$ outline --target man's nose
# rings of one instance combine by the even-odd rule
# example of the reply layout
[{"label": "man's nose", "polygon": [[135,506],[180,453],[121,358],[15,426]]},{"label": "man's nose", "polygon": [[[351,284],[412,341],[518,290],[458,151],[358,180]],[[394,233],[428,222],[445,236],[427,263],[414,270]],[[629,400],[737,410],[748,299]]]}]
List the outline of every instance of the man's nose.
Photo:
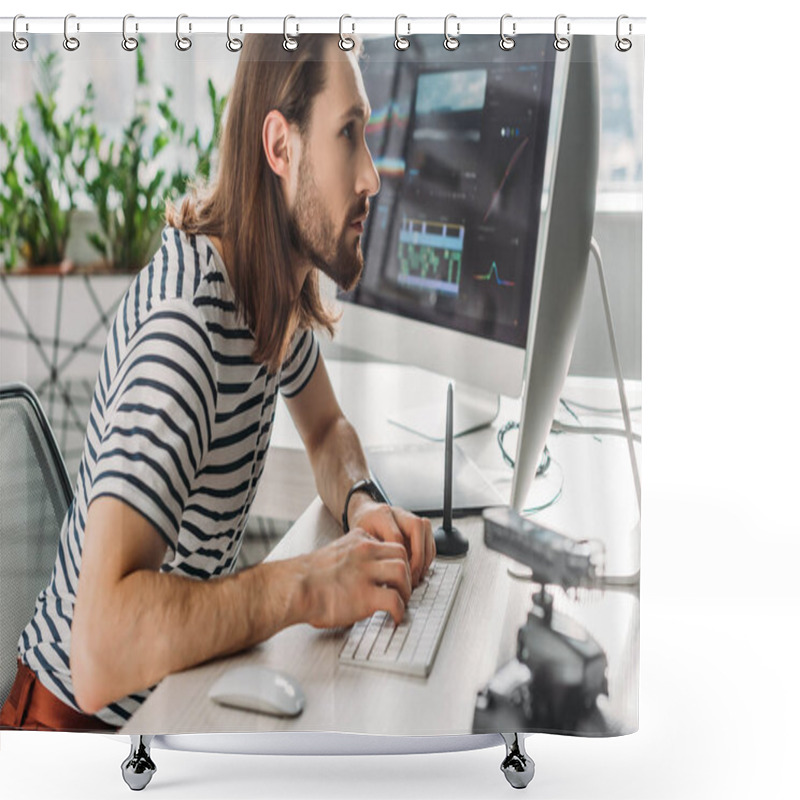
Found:
[{"label": "man's nose", "polygon": [[366,193],[369,196],[373,196],[378,193],[381,184],[380,177],[371,156],[369,150],[365,145],[363,149],[364,155],[359,174],[359,178],[357,190],[358,194]]}]

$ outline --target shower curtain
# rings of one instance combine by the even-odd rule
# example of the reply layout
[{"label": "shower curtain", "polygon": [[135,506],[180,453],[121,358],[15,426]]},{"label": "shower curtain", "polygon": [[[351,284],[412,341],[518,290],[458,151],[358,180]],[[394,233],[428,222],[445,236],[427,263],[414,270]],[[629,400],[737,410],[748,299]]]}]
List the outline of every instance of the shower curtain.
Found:
[{"label": "shower curtain", "polygon": [[[176,33],[137,33],[134,17],[119,34],[39,33],[2,38],[0,89],[0,382],[29,384],[41,403],[72,481],[72,495],[59,527],[3,532],[0,551],[9,570],[19,537],[32,540],[41,579],[13,636],[14,657],[3,679],[3,726],[24,729],[28,718],[53,729],[175,734],[262,731],[333,731],[406,736],[527,730],[609,737],[638,728],[641,363],[641,236],[643,37],[553,33],[461,35],[456,18],[444,23],[443,34],[413,34],[398,18],[395,35],[356,34],[345,19],[338,34],[313,35],[288,18],[283,33],[242,33],[233,17],[226,33],[194,33],[177,21]],[[424,592],[448,571],[459,574],[439,633],[426,634],[433,657],[414,674],[388,663],[405,645]],[[547,359],[564,364],[551,408],[526,402]],[[433,558],[434,531],[461,531],[467,553]],[[298,703],[294,709],[265,707],[265,674]],[[444,422],[449,384],[454,384],[456,436],[448,456]],[[473,427],[458,416],[489,395],[489,411]],[[544,413],[548,432],[539,446],[524,438]],[[524,461],[532,478],[511,495]],[[369,628],[382,629],[376,644],[360,645]],[[573,100],[582,81],[588,102],[583,111]],[[584,206],[557,204],[569,190]]]}]

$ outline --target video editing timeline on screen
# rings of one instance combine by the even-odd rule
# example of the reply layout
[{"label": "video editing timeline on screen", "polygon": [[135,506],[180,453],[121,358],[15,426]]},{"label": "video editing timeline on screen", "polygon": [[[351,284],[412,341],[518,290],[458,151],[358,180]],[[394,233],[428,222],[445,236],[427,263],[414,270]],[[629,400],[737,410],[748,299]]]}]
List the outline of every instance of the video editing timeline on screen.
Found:
[{"label": "video editing timeline on screen", "polygon": [[461,269],[465,226],[451,223],[422,220],[403,217],[399,238],[398,257],[400,269],[396,279],[399,285],[458,296],[461,282]]},{"label": "video editing timeline on screen", "polygon": [[498,51],[495,40],[461,60],[443,52],[438,38],[423,58],[371,60],[368,49],[362,74],[373,111],[366,130],[367,142],[381,178],[381,191],[374,199],[363,241],[366,265],[356,302],[520,346],[525,342],[541,196],[543,154],[546,143],[552,62],[544,42],[519,57]]}]

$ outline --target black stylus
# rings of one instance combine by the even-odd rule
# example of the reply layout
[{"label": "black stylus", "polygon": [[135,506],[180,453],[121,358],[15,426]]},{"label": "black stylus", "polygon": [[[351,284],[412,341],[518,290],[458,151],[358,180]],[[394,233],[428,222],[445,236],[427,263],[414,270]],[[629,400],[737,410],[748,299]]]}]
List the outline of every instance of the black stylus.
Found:
[{"label": "black stylus", "polygon": [[453,461],[453,386],[449,383],[447,398],[446,432],[445,439],[445,460],[443,518],[442,524],[434,533],[437,555],[442,556],[460,556],[466,554],[470,543],[452,524]]}]

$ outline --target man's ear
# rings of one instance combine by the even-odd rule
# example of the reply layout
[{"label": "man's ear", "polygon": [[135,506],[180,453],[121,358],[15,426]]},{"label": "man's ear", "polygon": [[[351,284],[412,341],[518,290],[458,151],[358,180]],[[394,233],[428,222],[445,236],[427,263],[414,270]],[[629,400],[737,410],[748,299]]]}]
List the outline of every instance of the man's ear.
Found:
[{"label": "man's ear", "polygon": [[288,181],[290,176],[290,167],[292,159],[291,132],[291,126],[280,111],[273,109],[265,117],[262,129],[262,146],[270,167],[274,173]]}]

